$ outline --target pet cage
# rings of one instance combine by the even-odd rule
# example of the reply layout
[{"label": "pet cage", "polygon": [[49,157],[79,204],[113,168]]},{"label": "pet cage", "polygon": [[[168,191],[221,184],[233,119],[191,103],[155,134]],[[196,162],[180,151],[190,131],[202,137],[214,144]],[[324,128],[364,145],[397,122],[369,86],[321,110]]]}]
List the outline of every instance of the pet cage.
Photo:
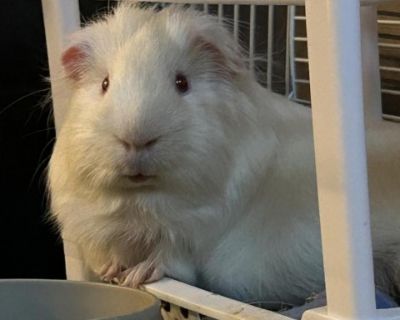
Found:
[{"label": "pet cage", "polygon": [[[254,55],[254,34],[255,4],[270,6],[268,12],[269,17],[267,73],[266,86],[272,88],[272,18],[275,5],[289,5],[288,22],[298,19],[306,20],[308,34],[307,38],[308,58],[310,77],[318,191],[327,296],[328,303],[326,307],[306,312],[302,319],[391,319],[400,318],[400,309],[376,310],[375,303],[368,197],[363,109],[372,121],[382,121],[377,32],[377,4],[391,1],[379,0],[211,0],[202,2],[206,11],[211,4],[217,5],[220,19],[224,4],[232,4],[235,22],[239,13],[239,5],[250,5],[250,24],[249,47],[250,56]],[[201,314],[217,319],[289,319],[284,316],[225,298],[170,279],[166,279],[146,286],[145,289],[171,305],[171,312],[164,315],[166,319],[196,319]],[[51,76],[55,76],[60,68],[59,59],[67,35],[80,27],[78,0],[42,0],[49,56]],[[68,279],[83,280],[87,276],[79,258],[79,248],[64,238]],[[56,127],[60,128],[65,112],[65,96],[69,92],[64,88],[52,87]],[[285,91],[287,95],[295,86],[295,57],[288,52],[285,59]],[[305,5],[307,14],[300,18],[295,13],[294,5]],[[296,42],[293,26],[286,35],[292,43]],[[238,38],[238,25],[234,22],[233,33]],[[334,197],[327,190],[333,186],[335,193]],[[250,67],[254,68],[254,60],[250,59]],[[328,120],[331,125],[326,127]]]}]

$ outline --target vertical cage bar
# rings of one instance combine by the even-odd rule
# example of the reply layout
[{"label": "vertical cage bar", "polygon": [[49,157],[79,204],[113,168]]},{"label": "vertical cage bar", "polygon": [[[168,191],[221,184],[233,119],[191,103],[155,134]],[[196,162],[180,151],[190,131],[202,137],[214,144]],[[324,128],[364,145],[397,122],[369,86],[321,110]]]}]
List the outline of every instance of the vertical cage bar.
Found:
[{"label": "vertical cage bar", "polygon": [[70,95],[67,88],[57,85],[62,74],[61,55],[67,39],[67,35],[79,29],[80,27],[80,17],[78,0],[42,0],[42,6],[49,63],[54,114],[56,128],[59,129],[64,118],[66,109],[67,99]]},{"label": "vertical cage bar", "polygon": [[372,257],[365,143],[365,129],[363,119],[363,101],[361,55],[360,0],[306,0],[306,6],[310,73],[313,121],[318,192],[327,297],[327,317],[317,317],[311,312],[302,319],[374,319],[376,314]]},{"label": "vertical cage bar", "polygon": [[205,3],[203,9],[204,12],[207,13],[208,13],[209,9],[209,7],[208,3]]},{"label": "vertical cage bar", "polygon": [[297,91],[296,78],[297,78],[296,65],[295,57],[296,57],[295,41],[296,29],[296,22],[295,18],[296,10],[296,6],[292,5],[288,7],[289,14],[288,12],[289,20],[289,36],[290,40],[289,43],[290,61],[290,65],[291,83],[292,93],[290,94],[290,98],[295,99],[293,100],[298,99]]},{"label": "vertical cage bar", "polygon": [[[60,83],[62,76],[61,56],[67,39],[67,35],[79,29],[80,27],[80,17],[78,0],[42,0],[42,6],[47,46],[50,74],[54,116],[56,129],[59,131],[64,120],[68,102],[71,93],[68,87]],[[83,280],[86,276],[83,264],[79,256],[79,249],[75,244],[68,241],[68,235],[63,234],[65,259],[67,279],[74,280]]]},{"label": "vertical cage bar", "polygon": [[362,43],[362,55],[363,77],[365,111],[366,120],[370,121],[381,121],[382,119],[381,82],[379,60],[378,34],[377,13],[377,6],[363,6],[361,9],[361,21]]},{"label": "vertical cage bar", "polygon": [[239,6],[240,5],[236,4],[234,6],[234,14],[233,16],[234,18],[233,33],[235,41],[238,42],[239,40],[239,31],[238,33],[239,27]]},{"label": "vertical cage bar", "polygon": [[254,59],[256,58],[254,57],[255,51],[255,27],[256,21],[255,17],[256,11],[256,6],[254,5],[250,5],[250,24],[249,43],[249,56],[250,62],[249,60],[249,65],[251,72],[254,72],[255,63]]},{"label": "vertical cage bar", "polygon": [[268,30],[267,35],[268,39],[267,46],[267,88],[272,91],[272,87],[273,65],[273,51],[274,29],[274,5],[270,5],[268,9]]},{"label": "vertical cage bar", "polygon": [[291,22],[292,24],[290,13],[290,8],[288,5],[287,10],[286,19],[286,44],[285,51],[286,49],[285,64],[285,95],[288,96],[290,95],[290,76],[291,78],[290,70],[290,66],[291,48],[290,43],[291,39],[290,36]]},{"label": "vertical cage bar", "polygon": [[223,19],[223,4],[218,4],[218,22],[221,23],[222,23]]}]

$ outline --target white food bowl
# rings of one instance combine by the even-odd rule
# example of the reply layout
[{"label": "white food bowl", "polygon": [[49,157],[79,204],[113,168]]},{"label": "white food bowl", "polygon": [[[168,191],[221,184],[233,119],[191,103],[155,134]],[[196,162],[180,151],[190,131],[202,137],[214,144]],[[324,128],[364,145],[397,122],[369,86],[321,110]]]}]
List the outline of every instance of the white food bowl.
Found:
[{"label": "white food bowl", "polygon": [[45,280],[0,280],[0,309],[1,319],[36,320],[101,320],[111,319],[126,320],[160,320],[160,303],[155,297],[141,291],[104,284],[87,282],[60,280]]}]

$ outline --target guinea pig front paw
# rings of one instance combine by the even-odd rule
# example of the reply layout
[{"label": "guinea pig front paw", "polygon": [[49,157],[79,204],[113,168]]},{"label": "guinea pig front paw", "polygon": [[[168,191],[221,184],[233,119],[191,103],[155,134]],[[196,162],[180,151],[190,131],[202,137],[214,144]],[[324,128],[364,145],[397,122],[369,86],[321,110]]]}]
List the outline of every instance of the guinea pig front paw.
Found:
[{"label": "guinea pig front paw", "polygon": [[156,265],[153,263],[147,261],[143,261],[135,266],[136,267],[129,268],[122,272],[122,277],[120,277],[120,281],[122,279],[121,285],[128,287],[136,288],[142,284],[147,283],[154,282],[159,280],[165,275],[165,271],[164,267],[160,264],[161,265]]},{"label": "guinea pig front paw", "polygon": [[111,282],[119,283],[120,281],[121,276],[123,272],[126,268],[124,267],[120,264],[114,261],[111,261],[103,266],[99,272],[99,275],[102,281],[113,283]]}]

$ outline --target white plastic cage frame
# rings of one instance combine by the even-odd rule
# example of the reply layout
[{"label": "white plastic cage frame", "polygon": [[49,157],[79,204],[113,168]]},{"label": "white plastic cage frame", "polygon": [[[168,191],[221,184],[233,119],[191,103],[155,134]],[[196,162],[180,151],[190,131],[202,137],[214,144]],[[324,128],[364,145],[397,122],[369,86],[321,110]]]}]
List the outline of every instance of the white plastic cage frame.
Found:
[{"label": "white plastic cage frame", "polygon": [[[236,9],[239,4],[260,5],[305,5],[308,36],[308,46],[313,123],[319,204],[327,298],[327,307],[307,311],[303,316],[304,320],[373,319],[400,319],[400,308],[376,310],[370,227],[365,144],[364,111],[371,121],[381,121],[381,105],[377,29],[377,4],[391,1],[385,0],[202,0],[207,4],[234,4]],[[260,319],[277,320],[290,319],[285,316],[219,296],[170,279],[165,279],[144,288],[163,300],[171,303],[177,311],[181,307],[191,311],[171,318],[198,319],[198,313],[217,319],[233,320],[242,319]],[[59,60],[67,35],[80,28],[79,0],[42,0],[51,78],[61,69]],[[68,280],[85,280],[87,276],[79,257],[79,248],[65,238],[64,243]],[[53,102],[56,128],[60,128],[65,114],[67,89],[52,86]],[[175,2],[189,3],[189,0],[176,0]],[[250,43],[250,55],[253,48]],[[254,8],[251,12],[254,18]]]}]

